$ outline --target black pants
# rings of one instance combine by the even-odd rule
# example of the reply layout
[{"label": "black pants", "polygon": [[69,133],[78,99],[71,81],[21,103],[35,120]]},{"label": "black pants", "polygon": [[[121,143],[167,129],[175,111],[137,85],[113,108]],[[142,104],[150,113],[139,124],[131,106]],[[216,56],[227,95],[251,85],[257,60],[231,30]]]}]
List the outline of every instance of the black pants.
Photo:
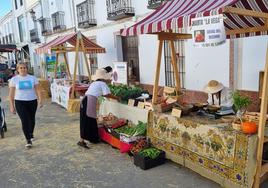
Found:
[{"label": "black pants", "polygon": [[22,129],[25,136],[26,140],[30,140],[33,136],[34,129],[35,125],[35,116],[37,108],[37,100],[27,101],[25,101],[15,100],[15,107],[18,114],[20,118],[22,125]]},{"label": "black pants", "polygon": [[81,138],[89,141],[93,143],[95,143],[99,142],[98,128],[97,121],[95,118],[88,117],[86,114],[87,104],[87,97],[86,97],[82,100],[82,104],[80,107],[80,136]]}]

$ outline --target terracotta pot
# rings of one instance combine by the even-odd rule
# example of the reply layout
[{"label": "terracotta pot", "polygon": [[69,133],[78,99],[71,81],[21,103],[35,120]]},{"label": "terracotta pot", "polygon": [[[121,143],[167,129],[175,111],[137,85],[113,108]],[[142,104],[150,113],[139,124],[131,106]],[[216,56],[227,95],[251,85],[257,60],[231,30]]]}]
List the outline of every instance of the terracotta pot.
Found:
[{"label": "terracotta pot", "polygon": [[243,133],[249,134],[253,134],[257,132],[257,124],[255,122],[251,122],[245,121],[247,122],[242,122],[241,128]]}]

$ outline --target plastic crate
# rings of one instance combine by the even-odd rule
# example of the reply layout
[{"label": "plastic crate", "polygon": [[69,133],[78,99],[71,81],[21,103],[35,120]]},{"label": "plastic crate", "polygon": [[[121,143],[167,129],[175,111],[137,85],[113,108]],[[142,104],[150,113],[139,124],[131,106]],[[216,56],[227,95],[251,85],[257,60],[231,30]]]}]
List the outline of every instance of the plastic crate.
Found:
[{"label": "plastic crate", "polygon": [[154,159],[148,158],[150,157],[145,157],[139,154],[140,153],[134,154],[134,163],[135,165],[140,167],[141,169],[146,170],[160,165],[165,163],[166,159],[165,156],[165,152],[163,151],[161,151],[158,157]]}]

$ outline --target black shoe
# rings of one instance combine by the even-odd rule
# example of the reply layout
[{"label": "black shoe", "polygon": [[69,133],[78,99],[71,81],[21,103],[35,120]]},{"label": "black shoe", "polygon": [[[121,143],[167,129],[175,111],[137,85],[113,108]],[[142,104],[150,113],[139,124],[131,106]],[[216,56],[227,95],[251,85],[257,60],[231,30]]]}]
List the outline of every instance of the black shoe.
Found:
[{"label": "black shoe", "polygon": [[89,149],[89,148],[85,142],[82,142],[80,141],[76,144],[87,149]]},{"label": "black shoe", "polygon": [[100,140],[91,140],[90,143],[96,144],[100,143]]}]

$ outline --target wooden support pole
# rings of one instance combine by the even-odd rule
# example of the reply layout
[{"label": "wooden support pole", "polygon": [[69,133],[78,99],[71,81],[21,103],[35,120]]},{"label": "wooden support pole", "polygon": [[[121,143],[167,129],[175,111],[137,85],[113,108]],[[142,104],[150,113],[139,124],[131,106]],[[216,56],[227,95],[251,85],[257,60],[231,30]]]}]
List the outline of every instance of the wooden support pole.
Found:
[{"label": "wooden support pole", "polygon": [[57,76],[57,71],[58,65],[59,53],[56,53],[56,60],[54,68],[54,77],[56,80]]},{"label": "wooden support pole", "polygon": [[171,40],[170,39],[169,44],[171,51],[171,61],[173,68],[175,76],[176,84],[176,92],[179,92],[181,87],[180,86],[180,79],[178,66],[176,62],[177,62],[176,59],[176,53],[175,49],[174,42],[175,41]]},{"label": "wooden support pole", "polygon": [[225,7],[224,7],[222,11],[224,12],[222,13],[228,13],[244,16],[248,16],[262,18],[268,18],[268,13],[260,12],[261,11],[248,10],[243,8],[239,8],[227,6]]},{"label": "wooden support pole", "polygon": [[81,36],[81,33],[79,38],[79,34],[78,32],[76,44],[75,57],[74,73],[73,78],[72,89],[72,93],[71,98],[74,99],[75,86],[76,76],[77,69],[79,58],[79,48]]},{"label": "wooden support pole", "polygon": [[171,33],[172,31],[171,29],[169,32],[165,32],[153,33],[151,34],[157,34],[158,36],[158,40],[179,40],[186,39],[190,39],[192,38],[192,34],[188,34],[176,33]]},{"label": "wooden support pole", "polygon": [[266,26],[260,26],[258,27],[242,28],[242,29],[226,30],[226,34],[229,35],[243,34],[246,33],[263,32],[261,31],[265,32],[263,31],[268,31],[268,27]]},{"label": "wooden support pole", "polygon": [[66,53],[67,52],[63,53],[66,66],[67,69],[68,79],[72,79],[70,71],[69,64],[67,58]]},{"label": "wooden support pole", "polygon": [[84,44],[83,39],[81,39],[81,46],[83,53],[85,61],[88,74],[89,81],[91,81],[91,74],[89,66],[88,61],[86,54],[86,52]]},{"label": "wooden support pole", "polygon": [[268,47],[267,45],[266,60],[265,69],[263,81],[262,94],[261,106],[260,117],[258,128],[258,138],[257,157],[257,167],[256,171],[254,184],[254,188],[259,188],[260,182],[260,178],[265,174],[261,174],[262,170],[262,157],[264,138],[264,134],[266,122],[267,107],[268,91]]},{"label": "wooden support pole", "polygon": [[153,95],[152,104],[156,104],[156,102],[158,91],[159,77],[160,73],[161,61],[162,54],[163,40],[159,40],[158,51],[157,62],[156,67],[155,78],[153,91]]}]

